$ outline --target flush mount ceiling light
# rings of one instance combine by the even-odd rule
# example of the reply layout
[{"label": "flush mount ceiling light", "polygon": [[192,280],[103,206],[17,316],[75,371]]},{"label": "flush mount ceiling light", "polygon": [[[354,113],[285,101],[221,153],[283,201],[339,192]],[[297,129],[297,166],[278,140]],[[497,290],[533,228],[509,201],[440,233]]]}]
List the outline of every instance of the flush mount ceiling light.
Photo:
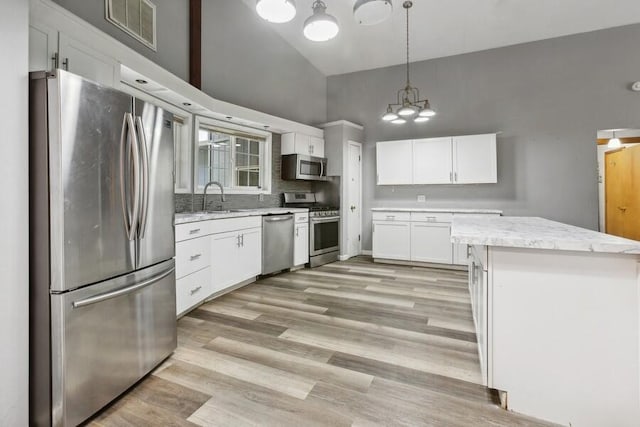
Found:
[{"label": "flush mount ceiling light", "polygon": [[327,41],[334,38],[339,33],[339,27],[336,18],[326,13],[326,4],[321,0],[315,0],[312,5],[313,13],[305,22],[303,32],[306,38],[312,41],[320,42]]},{"label": "flush mount ceiling light", "polygon": [[[416,123],[423,123],[428,121],[430,117],[435,116],[435,112],[431,107],[428,99],[420,99],[420,95],[419,90],[410,84],[410,70],[409,47],[409,10],[413,5],[413,1],[404,1],[403,6],[406,11],[406,87],[397,92],[397,99],[395,103],[389,103],[387,109],[382,118],[384,121],[388,121],[394,124],[403,124],[407,122],[407,119],[412,119]],[[394,106],[398,109],[394,111]]]},{"label": "flush mount ceiling light", "polygon": [[361,25],[376,25],[386,20],[391,15],[393,8],[391,0],[357,0],[353,8],[354,19]]},{"label": "flush mount ceiling light", "polygon": [[283,23],[291,21],[295,17],[296,13],[295,0],[256,0],[256,10],[259,16],[268,22],[277,23]]},{"label": "flush mount ceiling light", "polygon": [[613,133],[613,137],[609,140],[607,145],[609,149],[610,148],[619,148],[623,145],[622,144],[620,139],[616,137],[615,132],[614,130]]}]

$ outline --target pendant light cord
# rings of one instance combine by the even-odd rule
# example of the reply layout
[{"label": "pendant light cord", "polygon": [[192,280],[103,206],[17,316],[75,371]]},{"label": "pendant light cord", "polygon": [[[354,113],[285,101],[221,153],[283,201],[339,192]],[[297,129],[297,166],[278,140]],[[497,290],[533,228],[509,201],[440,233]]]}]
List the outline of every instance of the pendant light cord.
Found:
[{"label": "pendant light cord", "polygon": [[406,45],[407,67],[407,87],[410,87],[410,74],[409,69],[410,65],[409,58],[409,7],[406,7]]}]

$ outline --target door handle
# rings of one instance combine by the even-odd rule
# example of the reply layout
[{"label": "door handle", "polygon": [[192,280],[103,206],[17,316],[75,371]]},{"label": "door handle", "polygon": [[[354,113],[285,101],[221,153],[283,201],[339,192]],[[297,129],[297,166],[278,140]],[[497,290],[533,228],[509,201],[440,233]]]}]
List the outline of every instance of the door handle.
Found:
[{"label": "door handle", "polygon": [[78,301],[73,302],[72,305],[75,308],[91,305],[97,303],[133,292],[153,284],[166,277],[175,271],[175,267],[171,267],[171,268],[143,282],[127,287],[113,291],[101,294]]},{"label": "door handle", "polygon": [[627,207],[618,207],[618,209],[624,212],[627,210]]},{"label": "door handle", "polygon": [[146,136],[141,118],[138,115],[135,119],[136,128],[139,140],[142,162],[142,206],[140,214],[140,227],[139,238],[144,238],[146,232],[147,226],[149,198],[149,167],[148,148]]},{"label": "door handle", "polygon": [[[135,240],[135,233],[138,223],[140,183],[138,143],[133,119],[131,113],[127,112],[124,117],[121,134],[120,165],[121,196],[123,207],[123,214],[127,236],[130,241]],[[133,188],[129,187],[133,193],[133,207],[130,207],[129,200],[126,189],[128,181],[128,170],[125,174],[125,168],[127,168],[129,156],[133,167]],[[129,145],[127,145],[127,133],[129,137]]]},{"label": "door handle", "polygon": [[351,212],[354,212],[356,208],[357,207],[352,205],[350,208]]},{"label": "door handle", "polygon": [[267,222],[274,222],[287,221],[293,219],[293,216],[277,216],[273,217],[268,217],[264,219]]}]

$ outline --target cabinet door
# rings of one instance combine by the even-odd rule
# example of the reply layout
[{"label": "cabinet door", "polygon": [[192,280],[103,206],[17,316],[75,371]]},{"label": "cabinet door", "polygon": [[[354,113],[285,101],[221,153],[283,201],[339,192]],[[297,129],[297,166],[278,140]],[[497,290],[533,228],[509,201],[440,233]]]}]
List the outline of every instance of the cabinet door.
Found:
[{"label": "cabinet door", "polygon": [[65,69],[73,73],[84,77],[95,82],[110,86],[113,86],[116,79],[117,69],[117,62],[113,59],[74,39],[68,36],[63,33],[59,33],[59,67]]},{"label": "cabinet door", "polygon": [[29,71],[49,71],[53,69],[54,57],[57,53],[58,35],[57,31],[43,25],[31,23],[29,29]]},{"label": "cabinet door", "polygon": [[211,263],[212,285],[212,292],[216,292],[238,283],[242,266],[239,254],[241,243],[240,233],[234,232],[215,234],[211,236]]},{"label": "cabinet door", "polygon": [[303,265],[309,262],[309,228],[308,224],[295,224],[294,251],[294,265],[297,266]]},{"label": "cabinet door", "polygon": [[324,149],[325,143],[324,139],[315,137],[309,137],[309,146],[310,154],[315,157],[324,157],[325,155],[325,151]]},{"label": "cabinet door", "polygon": [[255,229],[244,230],[239,232],[241,236],[240,240],[241,242],[238,267],[240,274],[235,284],[255,277],[261,274],[262,268],[262,228],[253,228]]},{"label": "cabinet door", "polygon": [[411,140],[404,141],[398,141],[378,142],[376,146],[377,168],[377,185],[392,185],[413,184],[413,145]]},{"label": "cabinet door", "polygon": [[452,182],[453,175],[452,166],[452,151],[451,138],[448,137],[444,138],[438,138],[422,139],[413,141],[413,184],[447,184]]},{"label": "cabinet door", "polygon": [[411,223],[411,261],[452,264],[452,260],[453,248],[450,239],[450,224],[446,223]]},{"label": "cabinet door", "polygon": [[467,136],[453,137],[454,167],[454,180],[456,184],[487,183],[497,183],[497,167],[496,134],[486,134],[484,135],[471,135]]},{"label": "cabinet door", "polygon": [[410,226],[410,222],[384,221],[375,221],[373,224],[373,258],[404,260],[410,260],[411,241]]}]

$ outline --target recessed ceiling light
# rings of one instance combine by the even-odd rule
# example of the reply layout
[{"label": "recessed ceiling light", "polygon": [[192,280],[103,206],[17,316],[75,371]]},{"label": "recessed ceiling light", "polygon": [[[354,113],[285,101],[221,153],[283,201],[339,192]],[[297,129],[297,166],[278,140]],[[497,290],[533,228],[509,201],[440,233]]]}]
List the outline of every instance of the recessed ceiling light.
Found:
[{"label": "recessed ceiling light", "polygon": [[356,22],[362,25],[376,25],[386,20],[391,14],[393,10],[392,1],[390,0],[357,0],[353,8],[353,12]]},{"label": "recessed ceiling light", "polygon": [[226,116],[226,119],[229,120],[230,120],[234,118],[231,116]]},{"label": "recessed ceiling light", "polygon": [[148,83],[147,80],[141,79],[136,79],[135,81],[140,84],[146,84]]},{"label": "recessed ceiling light", "polygon": [[188,102],[183,102],[183,105],[187,107],[192,106],[192,104]]},{"label": "recessed ceiling light", "polygon": [[263,129],[269,129],[269,127],[271,126],[267,125],[262,126],[265,128]]}]

